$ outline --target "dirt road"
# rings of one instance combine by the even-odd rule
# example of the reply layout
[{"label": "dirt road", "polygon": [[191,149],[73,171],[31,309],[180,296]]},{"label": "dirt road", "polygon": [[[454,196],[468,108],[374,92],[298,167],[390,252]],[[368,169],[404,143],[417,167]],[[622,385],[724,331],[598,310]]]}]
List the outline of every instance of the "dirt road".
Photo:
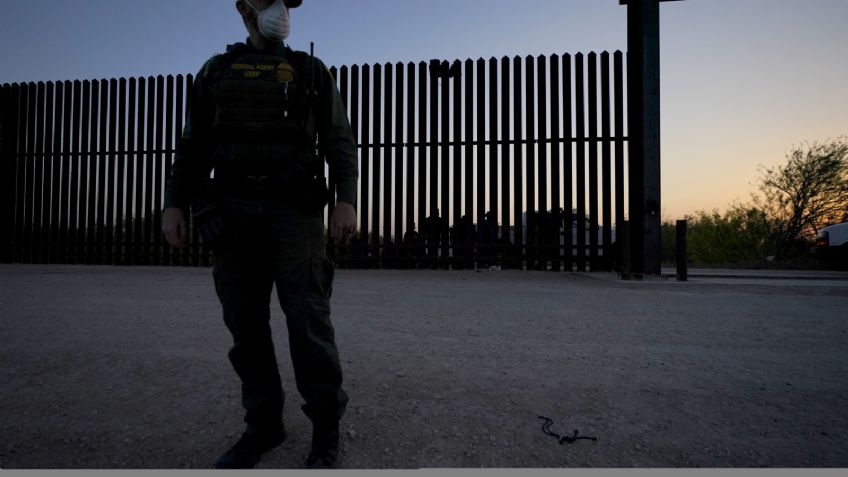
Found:
[{"label": "dirt road", "polygon": [[[342,425],[345,468],[525,467],[847,467],[848,460],[848,278],[790,280],[697,278],[685,283],[657,280],[624,283],[613,276],[507,271],[337,271],[332,313],[351,403]],[[2,265],[0,273],[0,468],[208,468],[242,431],[239,383],[225,356],[230,343],[208,269]],[[310,425],[299,409],[284,323],[277,302],[271,304],[275,339],[287,401],[285,413],[290,439],[263,459],[260,468],[299,468],[309,447]],[[540,415],[553,419],[553,432],[598,437],[562,445],[542,432]]]}]

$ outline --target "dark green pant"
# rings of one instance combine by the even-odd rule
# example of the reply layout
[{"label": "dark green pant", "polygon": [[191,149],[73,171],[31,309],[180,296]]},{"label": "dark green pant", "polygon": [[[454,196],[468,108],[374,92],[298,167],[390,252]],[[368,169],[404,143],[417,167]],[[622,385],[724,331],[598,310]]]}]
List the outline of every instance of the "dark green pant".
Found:
[{"label": "dark green pant", "polygon": [[303,411],[318,426],[335,426],[343,415],[348,398],[341,387],[342,375],[330,317],[330,302],[334,271],[333,264],[327,259],[322,218],[319,213],[306,213],[290,206],[273,201],[257,199],[225,199],[222,208],[225,229],[223,242],[216,248],[213,272],[216,290],[223,307],[224,320],[233,337],[234,343],[228,356],[242,383],[242,397],[248,433],[275,427],[281,422],[284,399],[271,334],[269,309],[272,285],[276,284],[278,298],[286,319],[297,388],[304,400]]}]

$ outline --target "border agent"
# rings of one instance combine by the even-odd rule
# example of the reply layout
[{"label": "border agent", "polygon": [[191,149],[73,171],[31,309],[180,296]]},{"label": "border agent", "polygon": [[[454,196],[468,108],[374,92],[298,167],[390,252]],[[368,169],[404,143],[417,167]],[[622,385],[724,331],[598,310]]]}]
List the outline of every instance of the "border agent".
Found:
[{"label": "border agent", "polygon": [[186,124],[166,190],[163,232],[171,246],[185,248],[188,234],[185,214],[190,208],[204,244],[214,250],[214,281],[226,324],[235,341],[228,357],[241,380],[246,429],[240,440],[215,463],[217,468],[253,468],[263,454],[283,442],[287,436],[282,417],[284,399],[271,335],[269,304],[273,284],[285,315],[297,388],[306,403],[301,407],[313,424],[312,444],[305,467],[324,468],[337,466],[340,421],[349,398],[342,388],[342,374],[329,312],[334,269],[327,257],[322,217],[328,198],[322,155],[328,161],[331,182],[337,184],[337,201],[331,217],[329,233],[336,243],[346,243],[356,231],[355,199],[358,175],[356,145],[339,92],[327,68],[313,55],[291,50],[282,42],[289,34],[289,9],[299,7],[302,0],[237,0],[236,7],[249,33],[248,41],[228,46],[226,53],[214,56],[203,66],[193,85]]}]

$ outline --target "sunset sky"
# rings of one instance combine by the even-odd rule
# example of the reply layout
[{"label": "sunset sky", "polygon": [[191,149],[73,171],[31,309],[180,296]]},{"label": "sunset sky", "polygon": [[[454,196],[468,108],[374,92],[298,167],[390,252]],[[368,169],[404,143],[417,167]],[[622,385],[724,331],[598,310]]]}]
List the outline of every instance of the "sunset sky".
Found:
[{"label": "sunset sky", "polygon": [[[664,219],[674,219],[697,210],[724,209],[732,200],[747,200],[758,175],[758,166],[781,163],[791,147],[848,134],[848,0],[687,0],[662,4],[662,170]],[[314,40],[317,54],[329,65],[460,59],[626,50],[626,9],[615,0],[431,0],[424,2],[405,0],[304,0],[304,6],[293,12],[292,47],[305,50]],[[5,1],[0,4],[0,83],[195,73],[208,57],[246,36],[232,0],[72,0]]]}]

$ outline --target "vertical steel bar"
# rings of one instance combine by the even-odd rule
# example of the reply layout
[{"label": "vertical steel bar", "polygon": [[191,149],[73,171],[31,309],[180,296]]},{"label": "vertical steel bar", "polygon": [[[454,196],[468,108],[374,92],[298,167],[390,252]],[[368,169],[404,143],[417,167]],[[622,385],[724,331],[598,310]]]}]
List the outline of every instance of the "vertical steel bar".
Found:
[{"label": "vertical steel bar", "polygon": [[[358,166],[359,178],[358,183],[360,191],[364,189],[368,179],[363,177],[363,173],[362,166],[364,158],[364,146],[359,138],[360,136],[359,126],[360,94],[360,69],[359,65],[352,65],[350,72],[351,77],[350,100],[350,118],[353,135],[358,140],[358,158],[359,162]],[[364,205],[359,198],[357,205],[357,209],[359,213],[360,224],[358,232],[353,241],[355,243],[360,243],[363,235],[368,233],[362,229],[362,213]],[[358,245],[354,245],[351,250],[354,254],[359,253]]]},{"label": "vertical steel bar", "polygon": [[598,271],[598,186],[598,103],[597,80],[597,55],[594,51],[588,55],[588,95],[589,117],[589,221],[590,228],[589,233],[589,250],[591,271]]},{"label": "vertical steel bar", "polygon": [[39,82],[36,114],[35,146],[33,158],[34,164],[33,189],[33,233],[31,245],[32,249],[32,263],[42,263],[42,236],[43,208],[45,164],[47,158],[44,153],[45,131],[45,118],[46,114],[45,107],[46,86],[45,82]]},{"label": "vertical steel bar", "polygon": [[15,194],[16,153],[17,146],[16,133],[19,126],[17,119],[17,104],[19,89],[18,84],[7,84],[2,86],[2,109],[0,109],[0,130],[2,134],[0,138],[0,176],[0,214],[0,223],[5,224],[0,229],[0,263],[12,263],[13,257],[14,218]]},{"label": "vertical steel bar", "polygon": [[630,235],[632,249],[632,271],[638,278],[643,274],[659,275],[661,271],[661,199],[660,68],[660,25],[658,0],[643,0],[628,3],[628,108],[629,152]]},{"label": "vertical steel bar", "polygon": [[[497,59],[493,57],[489,59],[489,84],[488,93],[489,105],[488,142],[489,146],[488,163],[489,180],[488,188],[489,206],[487,211],[490,215],[490,227],[492,246],[489,255],[496,257],[499,251],[498,240],[498,219],[500,215],[499,200],[502,194],[499,190],[499,120],[498,101],[499,97],[498,86],[498,74]],[[493,265],[497,261],[493,258]]]},{"label": "vertical steel bar", "polygon": [[19,89],[17,122],[18,128],[16,154],[16,186],[15,217],[13,257],[13,261],[20,263],[25,262],[26,218],[26,201],[28,160],[27,155],[27,126],[29,122],[28,116],[30,112],[29,103],[29,98],[32,94],[32,88],[30,83],[22,83]]},{"label": "vertical steel bar", "polygon": [[[322,213],[324,221],[324,226],[327,231],[330,229],[330,219],[335,208],[336,202],[337,187],[333,179],[329,174],[329,165],[325,156],[319,158],[321,165],[325,172],[324,178],[329,193],[329,197],[327,206]],[[335,65],[329,69],[333,83],[337,89],[340,88],[340,71]],[[326,248],[327,252],[331,258],[335,257],[337,253],[334,245],[332,241],[328,241]],[[342,100],[345,110],[345,116],[347,117],[347,97],[342,95]]]},{"label": "vertical steel bar", "polygon": [[[350,103],[349,94],[349,68],[346,66],[342,66],[339,71],[338,81],[340,93],[347,113],[349,118]],[[336,203],[337,185],[331,177],[328,184],[331,199],[328,208],[328,216],[331,216],[335,208]],[[331,242],[330,246],[333,251],[335,249]]]},{"label": "vertical steel bar", "polygon": [[630,244],[624,242],[622,236],[619,231],[625,220],[625,194],[624,189],[625,177],[624,154],[624,114],[623,55],[621,51],[615,51],[614,56],[614,73],[615,147],[615,181],[614,190],[615,197],[616,257],[620,271],[623,264],[624,252],[625,248],[629,249]]},{"label": "vertical steel bar", "polygon": [[576,189],[577,195],[576,199],[577,243],[577,271],[586,272],[586,160],[585,156],[586,146],[586,130],[584,84],[584,57],[582,53],[578,53],[575,57],[575,78],[576,128]]},{"label": "vertical steel bar", "polygon": [[126,199],[125,193],[127,154],[127,78],[119,78],[118,83],[118,149],[116,158],[117,166],[117,185],[115,193],[115,246],[116,254],[115,263],[121,265],[129,265],[126,254],[126,245],[124,241],[124,227],[125,221],[124,211]]},{"label": "vertical steel bar", "polygon": [[89,163],[87,169],[87,228],[85,240],[85,256],[84,263],[89,264],[95,263],[96,232],[97,226],[97,167],[99,155],[98,140],[100,106],[100,82],[94,79],[91,83],[89,140]]},{"label": "vertical steel bar", "polygon": [[73,125],[71,146],[73,151],[71,163],[70,188],[70,195],[68,202],[70,208],[69,221],[69,232],[67,236],[66,258],[65,263],[77,263],[78,253],[78,239],[81,231],[80,218],[84,212],[84,191],[81,187],[86,171],[83,166],[86,162],[86,158],[81,155],[81,141],[80,137],[81,127],[82,103],[81,99],[82,93],[82,83],[78,80],[73,82],[73,106],[72,119]]},{"label": "vertical steel bar", "polygon": [[[394,156],[394,151],[392,123],[393,118],[392,113],[394,97],[394,70],[391,63],[386,63],[383,68],[383,174],[380,183],[383,189],[383,256],[386,256],[386,248],[392,240],[392,179]],[[382,263],[385,267],[385,257]]]},{"label": "vertical steel bar", "polygon": [[[476,152],[476,175],[477,179],[476,188],[476,222],[478,229],[478,236],[483,223],[486,210],[486,160],[487,156],[486,139],[486,76],[485,61],[481,57],[477,62],[476,80],[477,84],[476,96],[477,96],[476,106],[477,112],[476,124],[477,130],[476,143],[477,147]],[[481,244],[479,250],[480,254],[485,256],[488,255],[489,251],[485,244]]]},{"label": "vertical steel bar", "polygon": [[[91,83],[87,80],[82,82],[82,93],[80,135],[80,173],[78,225],[75,241],[75,246],[72,252],[75,257],[75,263],[87,263],[87,254],[86,245],[88,238],[88,224],[92,218],[88,211],[88,205],[89,189],[94,186],[89,177],[89,165],[92,161],[91,149],[92,145],[90,139],[92,127],[91,118],[92,111],[91,98]],[[57,202],[59,194],[57,193]]]},{"label": "vertical steel bar", "polygon": [[80,168],[80,164],[85,164],[84,159],[79,154],[80,97],[82,89],[82,81],[73,81],[73,91],[72,112],[70,130],[70,139],[68,151],[68,160],[65,164],[68,169],[68,194],[63,194],[62,198],[67,200],[67,206],[62,208],[67,210],[68,255],[66,263],[78,263],[82,261],[82,248],[83,230],[77,227],[77,219],[81,211],[80,201],[84,203],[83,195],[79,189],[79,179],[85,172],[85,167]]},{"label": "vertical steel bar", "polygon": [[[455,233],[454,238],[461,225],[463,196],[462,187],[463,153],[462,138],[463,125],[462,116],[463,99],[462,84],[462,62],[456,60],[452,63],[451,71],[454,72],[453,79],[453,156],[453,177],[451,194],[453,211],[452,213],[453,221],[453,225]],[[453,246],[454,267],[458,267],[456,259],[458,256],[458,251],[455,240]]]},{"label": "vertical steel bar", "polygon": [[[411,62],[407,64],[407,126],[406,169],[406,231],[413,232],[412,224],[416,222],[415,215],[415,179],[416,175],[415,160],[415,129],[416,125],[415,120],[416,116],[415,87],[415,71],[416,65]],[[414,250],[407,250],[407,255],[410,256],[414,254]],[[409,268],[414,268],[414,263],[408,263]]]},{"label": "vertical steel bar", "polygon": [[395,243],[398,248],[396,250],[400,251],[401,247],[405,224],[403,218],[404,208],[404,204],[403,200],[404,196],[404,169],[403,165],[404,153],[404,147],[403,140],[405,127],[404,118],[404,64],[400,62],[395,64],[395,108],[394,125],[395,131],[394,170],[395,174],[394,181],[394,229]]},{"label": "vertical steel bar", "polygon": [[105,156],[107,168],[105,178],[106,183],[105,194],[105,241],[104,246],[105,254],[104,259],[107,264],[115,264],[114,222],[116,179],[116,173],[118,157],[116,153],[117,145],[117,114],[119,107],[117,103],[118,97],[117,91],[118,83],[116,79],[111,79],[109,85],[110,90],[109,113],[109,144],[108,148],[109,154]]},{"label": "vertical steel bar", "polygon": [[464,93],[465,98],[464,107],[465,124],[464,131],[465,152],[463,160],[464,160],[465,170],[463,212],[467,219],[474,223],[474,180],[475,176],[474,171],[475,154],[476,150],[474,138],[475,124],[475,116],[474,103],[475,93],[474,89],[475,81],[475,64],[470,58],[465,61],[465,70]]},{"label": "vertical steel bar", "polygon": [[[429,203],[428,214],[431,218],[437,218],[440,214],[438,202],[439,198],[438,192],[439,172],[439,105],[439,93],[440,79],[438,75],[434,75],[432,69],[434,65],[439,66],[438,62],[434,63],[432,61],[430,65],[429,112],[430,123],[429,130],[429,175],[427,179],[429,184],[428,193],[428,199]],[[437,249],[429,249],[434,252],[434,256],[438,254]],[[436,265],[434,261],[432,265]]]},{"label": "vertical steel bar", "polygon": [[440,79],[441,89],[440,93],[441,113],[440,123],[441,127],[440,140],[441,153],[440,170],[441,177],[439,184],[441,197],[440,202],[440,231],[442,267],[448,269],[450,253],[448,234],[448,228],[451,220],[450,185],[450,91],[449,64],[446,60],[441,65],[441,70],[446,73]]},{"label": "vertical steel bar", "polygon": [[[156,77],[156,116],[155,147],[156,153],[152,164],[154,172],[151,177],[153,184],[153,196],[150,204],[151,208],[152,228],[150,236],[153,248],[153,265],[160,265],[162,260],[161,253],[163,238],[161,231],[161,214],[163,183],[163,143],[164,121],[164,100],[166,95],[164,89],[164,85],[165,81],[164,76],[160,75]],[[209,249],[204,256],[208,259]]]},{"label": "vertical steel bar", "polygon": [[418,213],[419,235],[423,238],[425,219],[427,217],[426,208],[427,204],[426,200],[427,196],[427,132],[427,115],[428,73],[427,64],[423,61],[418,64],[418,142]]},{"label": "vertical steel bar", "polygon": [[53,139],[56,135],[54,129],[55,111],[54,92],[54,82],[47,82],[45,92],[44,146],[43,161],[43,183],[41,195],[42,215],[41,239],[38,246],[40,263],[52,263],[52,257],[51,253],[55,244],[55,235],[53,235],[53,219],[51,203],[53,180],[52,166],[55,162]]},{"label": "vertical steel bar", "polygon": [[136,82],[135,78],[129,78],[128,83],[127,106],[126,151],[125,159],[126,165],[126,197],[124,213],[124,226],[125,230],[123,243],[124,251],[124,264],[129,265],[133,263],[134,252],[133,235],[133,206],[135,194],[135,188],[137,184],[135,180],[135,148],[136,100]]},{"label": "vertical steel bar", "polygon": [[537,250],[540,260],[539,268],[547,271],[548,261],[553,251],[549,233],[548,203],[547,198],[548,191],[547,180],[548,141],[547,120],[547,90],[546,86],[547,74],[546,56],[540,56],[537,60],[537,98],[538,102],[537,111],[537,135],[538,139],[537,168],[538,174],[537,209],[540,220],[540,239],[541,249]]},{"label": "vertical steel bar", "polygon": [[[560,162],[561,158],[560,125],[561,106],[560,97],[559,56],[555,54],[550,57],[550,118],[551,166],[550,170],[551,184],[551,214],[547,225],[553,229],[548,235],[554,240],[551,251],[552,271],[560,271],[561,267],[562,251],[560,235],[562,222],[560,194]],[[570,143],[566,143],[569,148]],[[566,233],[570,231],[565,229]]]},{"label": "vertical steel bar", "polygon": [[72,143],[72,129],[73,123],[72,119],[74,112],[74,97],[73,86],[70,81],[64,81],[64,88],[65,92],[64,97],[62,135],[62,171],[60,205],[60,214],[61,218],[60,225],[60,263],[70,263],[69,256],[73,249],[68,249],[72,239],[71,232],[70,210],[77,205],[69,200],[70,195],[73,165],[73,157],[71,153]]},{"label": "vertical steel bar", "polygon": [[437,233],[440,214],[438,203],[439,199],[438,189],[439,177],[439,108],[439,93],[440,77],[435,73],[433,68],[441,66],[439,61],[435,60],[430,62],[429,79],[429,150],[428,163],[429,167],[428,182],[428,214],[430,221],[426,224],[432,228],[428,231],[425,227],[424,233],[428,238],[428,245],[427,249],[429,266],[435,268],[438,264],[438,258]]},{"label": "vertical steel bar", "polygon": [[[322,212],[322,218],[325,231],[329,231],[330,225],[330,220],[335,207],[336,187],[332,179],[329,175],[329,167],[325,156],[321,155],[319,150],[319,161],[321,161],[321,166],[324,170],[325,183],[329,194],[328,204]],[[340,70],[335,66],[330,66],[329,71],[334,86],[339,90],[339,78]],[[326,249],[328,256],[332,258],[336,256],[335,248],[331,240],[326,243]],[[346,108],[347,103],[346,98],[342,97],[342,101]]]},{"label": "vertical steel bar", "polygon": [[35,191],[35,179],[36,163],[38,159],[36,153],[36,126],[38,118],[37,112],[38,86],[36,83],[30,83],[28,101],[27,145],[26,152],[27,161],[26,170],[26,187],[24,221],[24,263],[32,263],[33,259],[33,246],[32,246],[34,222],[34,211],[33,211]]},{"label": "vertical steel bar", "polygon": [[2,84],[0,87],[0,223],[5,224],[0,230],[0,263],[7,263],[7,234],[12,225],[8,216],[8,206],[11,202],[11,197],[7,196],[10,192],[9,184],[6,182],[9,177],[9,168],[8,151],[9,147],[8,134],[8,130],[14,125],[9,114],[10,95],[12,84]]},{"label": "vertical steel bar", "polygon": [[510,59],[505,56],[500,60],[501,72],[501,98],[500,102],[501,108],[501,137],[500,153],[501,161],[501,234],[503,247],[507,247],[504,251],[505,255],[503,266],[511,266],[509,259],[512,251],[509,246],[513,241],[510,236],[512,199],[511,194],[511,185],[510,134]]},{"label": "vertical steel bar", "polygon": [[562,57],[562,130],[564,139],[562,175],[563,190],[562,194],[564,227],[563,234],[564,243],[563,248],[565,263],[564,262],[565,271],[570,272],[574,270],[574,229],[573,200],[574,190],[573,186],[574,180],[572,169],[574,162],[574,156],[572,152],[574,138],[572,116],[574,112],[571,99],[571,55],[565,53]]},{"label": "vertical steel bar", "polygon": [[15,172],[14,164],[15,160],[14,154],[16,146],[13,134],[18,127],[16,116],[17,84],[4,84],[2,88],[2,95],[0,101],[0,223],[5,224],[0,229],[0,263],[12,263],[12,239],[14,227],[14,210],[15,190],[14,186]]},{"label": "vertical steel bar", "polygon": [[370,136],[370,112],[371,108],[370,91],[371,86],[370,77],[371,70],[370,65],[365,64],[362,68],[362,86],[361,95],[362,99],[361,124],[361,164],[360,168],[361,186],[360,203],[361,241],[363,248],[361,254],[366,257],[370,239],[369,219],[370,169],[371,145]]},{"label": "vertical steel bar", "polygon": [[[53,109],[53,124],[51,134],[51,151],[52,155],[51,166],[51,201],[50,250],[48,262],[53,263],[60,263],[61,249],[63,243],[61,233],[60,223],[61,209],[64,205],[61,195],[61,174],[62,124],[65,89],[63,82],[55,82],[55,95]],[[83,160],[88,159],[83,156]]]},{"label": "vertical steel bar", "polygon": [[[145,185],[144,166],[145,134],[147,129],[146,98],[146,80],[143,76],[138,79],[137,116],[137,133],[135,153],[135,212],[133,218],[133,240],[134,256],[133,265],[145,264],[145,252],[143,244],[144,228],[144,191]],[[191,247],[194,264],[197,267],[199,256],[196,241],[193,241]],[[196,238],[196,230],[193,230],[193,237]]]},{"label": "vertical steel bar", "polygon": [[605,51],[601,55],[601,100],[602,172],[601,182],[602,186],[602,240],[602,250],[603,254],[600,269],[606,271],[611,270],[611,262],[610,258],[612,237],[611,232],[612,228],[611,211],[612,207],[611,198],[611,154],[610,119],[610,58],[609,53]]},{"label": "vertical steel bar", "polygon": [[677,281],[688,281],[688,263],[687,240],[687,220],[678,220],[676,224],[676,261]]},{"label": "vertical steel bar", "polygon": [[526,109],[526,190],[527,230],[527,269],[534,269],[538,267],[539,252],[538,247],[539,241],[538,228],[531,224],[531,216],[534,225],[538,222],[534,219],[537,217],[536,190],[536,102],[535,59],[528,55],[525,59],[525,71],[526,83],[525,87]]},{"label": "vertical steel bar", "polygon": [[[163,188],[165,183],[170,176],[173,159],[174,143],[174,109],[175,91],[174,76],[168,75],[166,79],[165,122],[164,159],[164,165]],[[172,254],[173,250],[164,240],[160,238],[163,250],[163,263],[167,265],[174,265]],[[164,211],[161,206],[158,210],[160,214]]]},{"label": "vertical steel bar", "polygon": [[[334,183],[334,179],[329,175],[329,166],[325,155],[321,155],[319,150],[321,167],[324,171],[324,181],[328,190],[329,195],[328,204],[322,212],[322,217],[325,230],[329,232],[330,226],[330,222],[336,203],[336,191],[337,187]],[[329,70],[333,84],[341,93],[339,81],[340,70],[335,66],[331,66]],[[326,250],[329,257],[334,258],[337,253],[331,239],[326,243]],[[345,114],[347,118],[347,101],[346,97],[342,96],[342,102],[345,108]]]},{"label": "vertical steel bar", "polygon": [[381,64],[375,64],[373,72],[373,137],[371,192],[372,197],[371,228],[372,237],[371,241],[374,261],[373,266],[378,269],[383,248],[380,238],[381,175],[381,163],[383,135],[382,126],[382,110],[381,97],[383,75]]},{"label": "vertical steel bar", "polygon": [[100,115],[98,156],[97,179],[97,190],[96,235],[97,239],[95,248],[96,252],[96,256],[95,263],[105,263],[106,221],[106,179],[108,164],[108,149],[109,119],[109,88],[108,81],[104,79],[100,81]]},{"label": "vertical steel bar", "polygon": [[523,100],[522,89],[522,58],[516,55],[513,59],[513,156],[514,178],[513,186],[514,208],[514,236],[515,250],[518,256],[514,268],[523,269],[525,252],[524,227],[525,216],[524,209],[523,149],[522,143],[526,133],[523,128],[522,111]]},{"label": "vertical steel bar", "polygon": [[[537,134],[538,142],[537,165],[538,182],[537,198],[538,212],[545,214],[548,210],[548,202],[547,198],[548,194],[548,170],[547,163],[548,157],[547,150],[548,128],[547,123],[548,113],[547,108],[548,104],[547,85],[547,58],[543,55],[537,58],[537,69],[536,73],[537,83]],[[549,253],[544,253],[542,257],[547,257]]]},{"label": "vertical steel bar", "polygon": [[[396,238],[392,241],[392,228],[393,202],[392,204],[394,155],[393,132],[393,116],[394,84],[393,67],[392,63],[385,63],[384,68],[384,86],[383,145],[384,149],[383,160],[383,177],[382,181],[383,193],[383,221],[383,255],[386,256],[386,245],[390,242],[397,242]],[[389,265],[394,268],[392,256]],[[390,253],[394,253],[393,249]]]},{"label": "vertical steel bar", "polygon": [[[186,97],[189,97],[184,92],[185,85],[183,75],[177,75],[175,89],[175,110],[174,115],[175,119],[174,148],[178,144],[182,136],[185,110],[184,103]],[[189,247],[185,247],[181,252],[172,251],[173,254],[179,255],[178,265],[183,266],[189,265]],[[191,237],[191,228],[189,228],[189,234]],[[132,137],[132,132],[130,131],[130,137]],[[186,219],[190,221],[191,218]]]}]

